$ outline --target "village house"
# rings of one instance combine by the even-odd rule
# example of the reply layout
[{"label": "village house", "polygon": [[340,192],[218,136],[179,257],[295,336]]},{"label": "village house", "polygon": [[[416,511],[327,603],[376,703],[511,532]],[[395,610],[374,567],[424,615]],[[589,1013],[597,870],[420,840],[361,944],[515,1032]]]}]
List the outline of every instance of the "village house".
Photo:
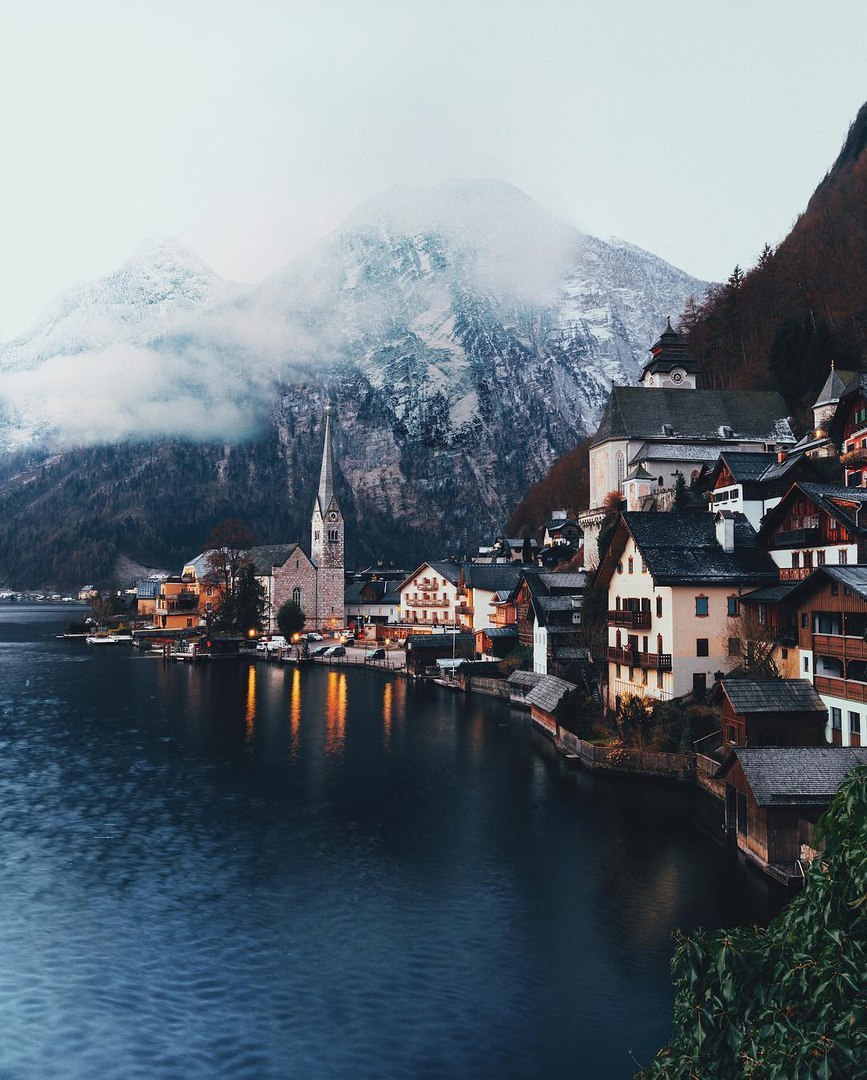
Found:
[{"label": "village house", "polygon": [[582,538],[582,531],[575,517],[570,515],[565,509],[551,510],[551,515],[545,523],[542,540],[542,549],[558,546],[566,546],[576,549],[580,546]]},{"label": "village house", "polygon": [[867,561],[867,517],[861,523],[861,514],[867,503],[867,489],[847,488],[839,485],[799,482],[792,485],[778,504],[767,513],[759,534],[759,542],[770,554],[779,568],[781,581],[796,581],[807,577],[814,568],[826,565],[853,565]]},{"label": "village house", "polygon": [[522,644],[532,649],[534,671],[538,674],[560,674],[576,664],[585,664],[587,653],[583,646],[582,617],[583,599],[588,580],[587,572],[547,573],[526,569],[514,593],[518,638]]},{"label": "village house", "polygon": [[726,828],[744,854],[772,876],[785,883],[799,879],[798,860],[811,859],[816,853],[815,824],[827,808],[847,774],[857,766],[867,764],[867,749],[823,746],[819,747],[737,747],[727,757],[716,775],[725,782],[725,816]]},{"label": "village house", "polygon": [[195,575],[185,571],[183,575],[166,577],[160,584],[154,599],[153,626],[163,629],[182,629],[198,627],[200,623],[200,589]]},{"label": "village house", "polygon": [[136,610],[139,618],[148,618],[152,620],[155,613],[156,599],[160,589],[161,582],[157,579],[144,579],[136,582],[135,590],[136,598]]},{"label": "village house", "polygon": [[400,620],[400,581],[374,579],[357,581],[348,586],[345,591],[345,626],[356,626],[361,629],[368,627],[386,627],[397,624]]},{"label": "village house", "polygon": [[703,390],[698,365],[686,355],[684,339],[669,326],[651,350],[651,357],[638,386],[613,386],[589,454],[590,478],[590,507],[578,517],[584,533],[585,565],[593,566],[598,558],[597,539],[606,497],[613,491],[630,497],[635,507],[653,491],[673,488],[678,474],[689,484],[696,481],[726,451],[774,451],[791,447],[795,442],[784,397],[776,392]]},{"label": "village house", "polygon": [[517,585],[521,577],[521,569],[513,565],[483,565],[472,563],[464,563],[458,579],[458,598],[460,602],[457,609],[461,625],[470,630],[487,628],[494,625],[495,609],[494,605],[501,602],[498,598],[504,593],[508,595]]},{"label": "village house", "polygon": [[840,464],[844,468],[846,487],[867,487],[867,375],[859,373],[852,377],[840,395],[832,417],[827,424],[828,434],[836,447],[840,449]]},{"label": "village house", "polygon": [[465,603],[458,586],[461,570],[454,562],[424,562],[400,584],[398,591],[400,598],[400,623],[414,633],[441,631],[447,627],[456,627],[459,621],[458,608]]},{"label": "village house", "polygon": [[723,757],[736,747],[753,746],[826,746],[827,707],[809,680],[760,679],[746,676],[723,678],[715,687],[711,700],[719,703],[721,711],[721,750]]},{"label": "village house", "polygon": [[777,583],[778,575],[773,560],[756,546],[756,532],[741,514],[644,513],[623,511],[597,577],[597,585],[608,590],[608,706],[615,710],[623,694],[636,694],[664,701],[689,694],[702,697],[717,675],[732,667],[732,642],[740,639],[740,596],[751,588]]},{"label": "village house", "polygon": [[766,513],[779,502],[796,480],[821,480],[818,464],[804,453],[783,452],[769,453],[735,451],[722,453],[708,476],[710,511],[725,510],[743,513],[755,530],[759,530]]},{"label": "village house", "polygon": [[475,636],[468,633],[429,633],[427,634],[410,634],[406,640],[406,671],[416,679],[436,674],[437,661],[467,660],[471,661],[475,659]]}]

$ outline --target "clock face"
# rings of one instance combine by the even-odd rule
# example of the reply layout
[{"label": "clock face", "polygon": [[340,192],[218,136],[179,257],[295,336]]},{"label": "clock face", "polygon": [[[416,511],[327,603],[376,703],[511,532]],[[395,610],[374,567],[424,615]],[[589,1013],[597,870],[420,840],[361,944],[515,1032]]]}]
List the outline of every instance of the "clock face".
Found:
[{"label": "clock face", "polygon": [[683,381],[684,375],[681,371],[676,370],[672,372],[671,378],[674,383],[679,383]]},{"label": "clock face", "polygon": [[337,513],[332,511],[329,516],[329,517],[331,521],[336,521],[337,519]]}]

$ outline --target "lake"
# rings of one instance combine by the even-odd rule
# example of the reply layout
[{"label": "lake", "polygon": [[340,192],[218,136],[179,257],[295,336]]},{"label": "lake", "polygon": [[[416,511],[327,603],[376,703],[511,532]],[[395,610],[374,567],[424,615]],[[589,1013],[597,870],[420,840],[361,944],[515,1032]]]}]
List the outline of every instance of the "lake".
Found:
[{"label": "lake", "polygon": [[227,662],[193,666],[166,663],[122,646],[103,650],[56,639],[69,610],[3,603],[0,619],[0,1080],[358,1077],[628,1077],[668,1039],[673,1001],[669,973],[673,930],[767,921],[782,903],[777,889],[696,828],[692,789],[569,770],[524,714],[492,699],[464,697],[373,671]]}]

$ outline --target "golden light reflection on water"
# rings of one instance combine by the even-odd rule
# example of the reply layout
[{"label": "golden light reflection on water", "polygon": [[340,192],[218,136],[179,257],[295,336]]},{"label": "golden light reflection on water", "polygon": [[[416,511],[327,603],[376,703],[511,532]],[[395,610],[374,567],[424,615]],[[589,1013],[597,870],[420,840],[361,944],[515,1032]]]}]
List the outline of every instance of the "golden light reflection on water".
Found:
[{"label": "golden light reflection on water", "polygon": [[255,664],[250,663],[248,669],[246,704],[245,729],[245,736],[247,743],[251,742],[255,732],[256,690],[256,669]]},{"label": "golden light reflection on water", "polygon": [[326,726],[325,750],[328,755],[335,755],[342,753],[345,737],[345,727],[347,708],[347,681],[346,674],[331,670],[328,675],[325,712]]},{"label": "golden light reflection on water", "polygon": [[301,675],[300,668],[295,667],[292,673],[290,689],[290,742],[293,758],[297,755],[300,730],[301,708]]},{"label": "golden light reflection on water", "polygon": [[382,710],[384,729],[384,741],[387,746],[390,741],[392,721],[393,693],[393,684],[389,680],[384,687]]}]

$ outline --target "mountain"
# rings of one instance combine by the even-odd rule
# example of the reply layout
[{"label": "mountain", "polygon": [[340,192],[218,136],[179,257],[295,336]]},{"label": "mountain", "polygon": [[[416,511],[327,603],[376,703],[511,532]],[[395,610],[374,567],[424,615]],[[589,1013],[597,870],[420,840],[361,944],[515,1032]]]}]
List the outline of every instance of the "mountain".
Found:
[{"label": "mountain", "polygon": [[612,382],[632,382],[664,316],[704,292],[705,285],[632,244],[598,240],[562,223],[519,191],[503,183],[463,181],[421,190],[397,187],[363,205],[341,227],[279,273],[251,288],[227,284],[183,246],[163,241],[146,246],[113,275],[73,290],[55,304],[29,335],[0,348],[0,434],[7,453],[0,460],[0,579],[20,586],[108,579],[121,555],[148,565],[174,565],[200,548],[211,526],[225,516],[243,516],[262,543],[306,536],[326,399],[335,404],[337,451],[351,560],[413,562],[430,553],[432,527],[438,552],[461,548],[500,529],[509,509],[558,456],[594,428]]},{"label": "mountain", "polygon": [[687,311],[684,325],[690,332],[690,350],[702,360],[710,384],[717,386],[752,386],[779,389],[806,425],[809,407],[827,377],[832,359],[839,369],[863,369],[867,346],[867,103],[858,112],[835,162],[818,186],[788,235],[775,250],[767,245],[755,265],[745,273],[737,266],[726,284],[712,290],[705,303]]}]

